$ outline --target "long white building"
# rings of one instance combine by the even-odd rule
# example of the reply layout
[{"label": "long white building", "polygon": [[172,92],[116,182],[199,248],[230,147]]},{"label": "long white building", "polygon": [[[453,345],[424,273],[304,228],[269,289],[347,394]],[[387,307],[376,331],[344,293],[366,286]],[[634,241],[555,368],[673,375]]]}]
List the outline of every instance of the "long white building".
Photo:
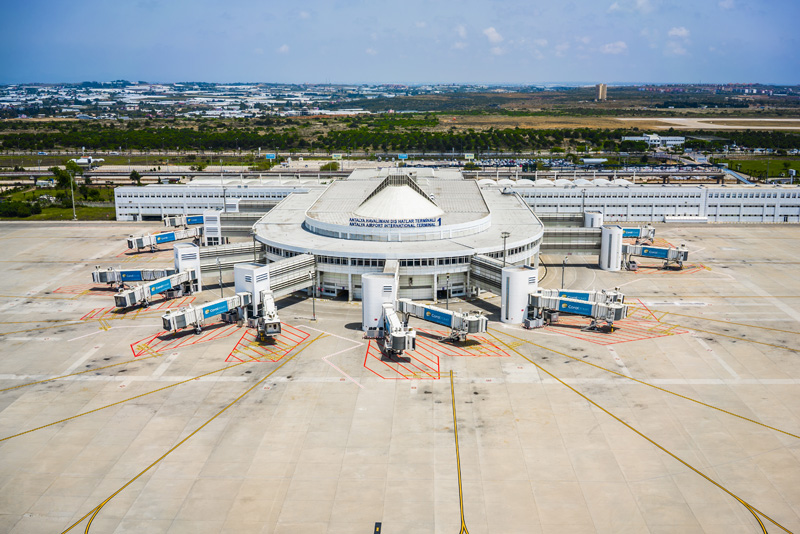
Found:
[{"label": "long white building", "polygon": [[[709,222],[754,223],[800,222],[800,187],[784,185],[756,186],[738,185],[640,185],[621,180],[537,180],[499,181],[484,179],[477,182],[481,188],[510,188],[519,193],[537,214],[579,214],[585,211],[602,211],[606,221],[662,222],[683,218]],[[119,186],[115,191],[116,217],[121,221],[159,220],[166,216],[202,214],[206,211],[223,209],[225,204],[235,210],[235,200],[242,199],[279,202],[293,193],[305,194],[328,187],[314,179],[258,179],[252,180],[226,179],[221,186],[218,178],[210,180],[196,180],[187,185]],[[429,171],[431,181],[447,171]],[[357,178],[366,171],[355,171],[351,179]]]}]

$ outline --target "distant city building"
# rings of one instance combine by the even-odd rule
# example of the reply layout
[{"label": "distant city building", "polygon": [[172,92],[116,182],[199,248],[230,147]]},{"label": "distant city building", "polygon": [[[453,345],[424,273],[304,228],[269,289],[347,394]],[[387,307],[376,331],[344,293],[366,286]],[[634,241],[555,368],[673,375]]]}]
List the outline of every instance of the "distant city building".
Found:
[{"label": "distant city building", "polygon": [[599,101],[603,101],[607,99],[607,85],[603,83],[601,83],[596,85],[596,100]]},{"label": "distant city building", "polygon": [[657,134],[644,134],[640,136],[623,136],[621,141],[642,141],[647,143],[649,147],[662,147],[669,148],[675,146],[681,145],[685,143],[685,137],[679,136],[666,136],[662,137]]}]

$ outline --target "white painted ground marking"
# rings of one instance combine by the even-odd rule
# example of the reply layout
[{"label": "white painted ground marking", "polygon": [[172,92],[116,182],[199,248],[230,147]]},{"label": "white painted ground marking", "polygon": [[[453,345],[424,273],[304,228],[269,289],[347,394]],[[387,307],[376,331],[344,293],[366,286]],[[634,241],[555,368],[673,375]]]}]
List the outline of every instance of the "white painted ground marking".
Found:
[{"label": "white painted ground marking", "polygon": [[[152,328],[152,325],[133,325],[129,326],[118,326],[112,327],[107,330],[101,330],[73,338],[67,341],[73,341],[84,338],[99,334],[105,332],[109,330],[123,328]],[[81,324],[79,323],[71,323],[74,324]],[[70,326],[69,324],[65,326]]]},{"label": "white painted ground marking", "polygon": [[[322,358],[323,361],[332,367],[345,377],[364,390],[364,386],[336,365],[328,360],[329,358],[354,349],[360,346],[363,346],[363,343],[355,342],[356,344],[351,347],[342,350],[332,354],[330,354]],[[304,326],[300,326],[299,329],[304,330],[312,330],[318,332],[350,342],[354,341],[341,336],[327,332],[312,327]]]},{"label": "white painted ground marking", "polygon": [[694,337],[702,347],[706,349],[723,368],[736,380],[740,379],[740,377],[731,366],[727,364],[705,341],[702,337],[695,332],[692,332],[692,337]]},{"label": "white painted ground marking", "polygon": [[102,345],[96,345],[91,349],[82,357],[80,358],[61,374],[70,374],[76,370],[79,367],[95,353],[99,350]]},{"label": "white painted ground marking", "polygon": [[[241,376],[202,377],[193,379],[189,376],[162,376],[155,379],[151,376],[89,375],[78,375],[61,379],[65,381],[95,381],[129,383],[136,382],[158,382],[163,383],[189,381],[187,385],[194,381],[203,382],[245,382],[249,378]],[[668,378],[666,379],[651,379],[648,383],[661,386],[676,385],[704,385],[719,386],[760,385],[800,385],[800,379],[696,379]],[[554,385],[561,385],[556,379],[540,379],[535,376],[519,377],[474,377],[455,380],[465,383],[495,384],[499,385],[507,383],[524,383]],[[564,378],[564,382],[574,385],[591,385],[620,386],[626,384],[635,385],[637,383],[619,378]],[[44,380],[52,377],[48,375],[26,375],[0,374],[0,380],[24,380],[29,381]],[[293,377],[291,382],[322,383],[336,383],[342,379],[334,377]],[[278,377],[270,382],[271,384],[287,382],[285,378]]]},{"label": "white painted ground marking", "polygon": [[764,297],[774,306],[782,310],[790,317],[796,321],[800,322],[800,314],[793,308],[778,299],[776,299],[769,293],[750,281],[744,280],[740,283],[750,288],[757,294]]},{"label": "white painted ground marking", "polygon": [[178,356],[179,354],[178,352],[174,352],[169,355],[163,363],[156,369],[154,371],[151,376],[155,378],[161,377],[171,364]]},{"label": "white painted ground marking", "polygon": [[640,301],[642,304],[648,307],[663,306],[686,306],[698,307],[708,306],[712,304],[704,302],[693,302],[671,301],[673,302],[661,301],[658,302],[654,301]]},{"label": "white painted ground marking", "polygon": [[623,361],[619,356],[613,347],[607,346],[608,350],[611,354],[615,362],[620,368],[622,373],[629,377],[633,377],[630,372],[625,365]]},{"label": "white painted ground marking", "polygon": [[6,337],[2,339],[9,341],[57,341],[61,339],[57,337],[29,336],[25,337],[25,336],[19,337]]}]

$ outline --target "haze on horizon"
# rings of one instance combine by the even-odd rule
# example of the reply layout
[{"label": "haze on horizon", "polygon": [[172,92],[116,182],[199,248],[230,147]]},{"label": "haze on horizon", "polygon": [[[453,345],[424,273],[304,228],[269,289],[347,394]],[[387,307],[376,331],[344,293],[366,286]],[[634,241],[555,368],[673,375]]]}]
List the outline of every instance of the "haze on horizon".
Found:
[{"label": "haze on horizon", "polygon": [[361,0],[305,0],[284,4],[251,0],[137,1],[128,2],[31,0],[6,4],[0,26],[7,42],[0,50],[0,83],[47,83],[113,80],[318,83],[442,83],[537,84],[552,82],[595,83],[800,83],[800,31],[800,3],[795,0],[613,0],[550,2],[523,0],[461,0],[388,2]]}]

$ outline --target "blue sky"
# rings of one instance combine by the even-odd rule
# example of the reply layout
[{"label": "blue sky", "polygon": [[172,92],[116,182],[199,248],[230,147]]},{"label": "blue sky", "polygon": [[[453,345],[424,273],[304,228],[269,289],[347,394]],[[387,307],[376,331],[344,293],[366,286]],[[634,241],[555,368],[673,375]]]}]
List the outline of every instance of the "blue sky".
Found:
[{"label": "blue sky", "polygon": [[0,28],[5,41],[0,50],[0,83],[103,81],[118,79],[155,81],[390,83],[510,83],[585,82],[720,83],[725,82],[800,83],[800,0],[549,0],[402,0],[393,2],[361,0],[299,0],[288,2],[241,0],[127,0],[86,0],[82,1],[28,0],[5,3]]}]

